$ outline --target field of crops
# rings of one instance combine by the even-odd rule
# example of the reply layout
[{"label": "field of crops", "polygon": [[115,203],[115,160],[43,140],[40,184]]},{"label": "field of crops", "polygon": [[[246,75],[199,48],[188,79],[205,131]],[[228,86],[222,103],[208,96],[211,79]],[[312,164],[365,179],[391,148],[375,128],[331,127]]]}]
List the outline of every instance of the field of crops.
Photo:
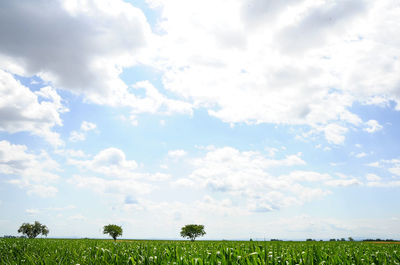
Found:
[{"label": "field of crops", "polygon": [[400,244],[384,244],[353,242],[270,242],[216,241],[199,241],[195,242],[179,241],[138,241],[120,240],[115,243],[109,240],[73,239],[0,239],[0,264],[400,264]]}]

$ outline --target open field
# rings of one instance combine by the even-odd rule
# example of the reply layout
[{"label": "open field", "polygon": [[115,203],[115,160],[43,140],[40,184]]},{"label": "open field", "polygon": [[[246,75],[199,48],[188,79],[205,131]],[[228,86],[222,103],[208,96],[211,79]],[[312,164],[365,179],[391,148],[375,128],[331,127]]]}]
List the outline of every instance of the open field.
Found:
[{"label": "open field", "polygon": [[145,241],[121,240],[115,243],[110,240],[80,239],[0,239],[0,264],[400,264],[400,244],[376,244],[357,242],[260,242],[238,241],[199,241],[195,242],[181,241]]}]

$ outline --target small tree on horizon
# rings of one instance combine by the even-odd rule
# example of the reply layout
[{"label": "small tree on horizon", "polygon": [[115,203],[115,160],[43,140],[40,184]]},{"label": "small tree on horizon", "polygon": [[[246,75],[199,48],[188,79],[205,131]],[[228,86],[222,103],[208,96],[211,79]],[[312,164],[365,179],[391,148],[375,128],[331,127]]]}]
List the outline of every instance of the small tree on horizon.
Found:
[{"label": "small tree on horizon", "polygon": [[189,238],[191,241],[195,241],[196,237],[203,236],[207,233],[204,230],[204,225],[189,224],[182,227],[180,234],[181,236],[185,238]]},{"label": "small tree on horizon", "polygon": [[117,237],[122,236],[123,231],[121,226],[116,225],[112,224],[110,224],[105,226],[104,226],[103,230],[103,234],[109,234],[114,240],[115,242]]},{"label": "small tree on horizon", "polygon": [[29,238],[35,238],[40,234],[41,234],[47,237],[49,230],[46,226],[37,221],[36,220],[33,224],[25,223],[22,224],[18,230],[18,233],[21,233]]}]

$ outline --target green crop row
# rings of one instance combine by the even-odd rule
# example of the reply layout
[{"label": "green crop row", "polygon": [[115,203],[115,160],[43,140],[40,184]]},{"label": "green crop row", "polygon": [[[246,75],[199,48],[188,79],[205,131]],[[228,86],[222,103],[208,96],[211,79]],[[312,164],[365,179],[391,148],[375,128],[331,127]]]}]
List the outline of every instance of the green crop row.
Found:
[{"label": "green crop row", "polygon": [[254,242],[232,241],[199,241],[195,242],[179,241],[138,241],[122,240],[115,242],[108,240],[74,239],[0,239],[0,264],[146,264],[189,264],[193,265],[200,264],[305,264],[400,264],[400,244],[381,244],[354,242]]}]

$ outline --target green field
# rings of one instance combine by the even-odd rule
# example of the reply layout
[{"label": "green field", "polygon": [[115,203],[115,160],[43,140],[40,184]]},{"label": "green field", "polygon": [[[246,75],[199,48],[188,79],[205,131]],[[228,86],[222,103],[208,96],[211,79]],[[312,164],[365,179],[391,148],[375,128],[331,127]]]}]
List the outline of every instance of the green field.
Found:
[{"label": "green field", "polygon": [[198,241],[194,242],[182,241],[148,241],[120,240],[116,242],[109,240],[81,239],[7,239],[0,239],[0,264],[400,264],[400,244],[393,244],[358,242],[278,242],[222,241]]}]

